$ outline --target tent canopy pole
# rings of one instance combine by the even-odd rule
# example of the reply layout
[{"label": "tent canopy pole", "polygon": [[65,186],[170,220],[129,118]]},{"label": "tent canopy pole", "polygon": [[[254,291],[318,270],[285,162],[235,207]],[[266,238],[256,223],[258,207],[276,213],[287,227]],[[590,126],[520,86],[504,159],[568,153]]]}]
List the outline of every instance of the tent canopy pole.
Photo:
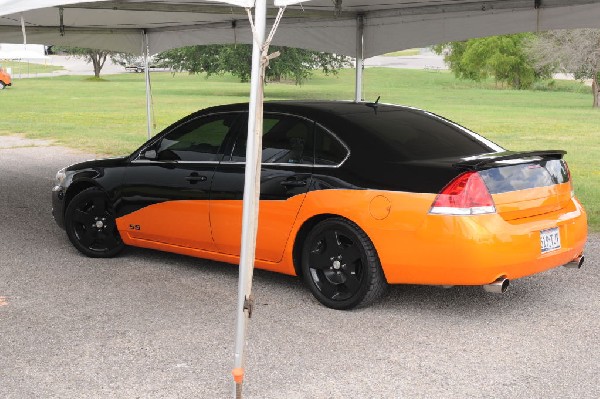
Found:
[{"label": "tent canopy pole", "polygon": [[265,41],[266,19],[266,0],[256,0],[253,33],[254,39],[253,43],[250,96],[248,123],[245,176],[243,199],[242,229],[240,261],[238,285],[238,298],[236,318],[235,355],[233,374],[234,378],[234,398],[241,398],[242,385],[244,374],[244,354],[246,342],[246,331],[253,304],[251,293],[255,254],[255,249],[258,221],[260,186],[260,170],[262,159],[262,131],[263,109],[263,81],[262,54]]},{"label": "tent canopy pole", "polygon": [[146,101],[147,123],[147,134],[149,140],[152,135],[152,120],[151,97],[151,86],[150,82],[149,59],[149,39],[147,34],[144,29],[142,33],[143,37],[143,43],[144,65],[145,76],[146,94]]},{"label": "tent canopy pole", "polygon": [[359,102],[363,100],[363,92],[362,94],[363,80],[364,56],[364,46],[363,42],[364,36],[364,18],[361,14],[357,18],[356,45],[356,59],[355,66],[356,70],[355,87],[355,102]]}]

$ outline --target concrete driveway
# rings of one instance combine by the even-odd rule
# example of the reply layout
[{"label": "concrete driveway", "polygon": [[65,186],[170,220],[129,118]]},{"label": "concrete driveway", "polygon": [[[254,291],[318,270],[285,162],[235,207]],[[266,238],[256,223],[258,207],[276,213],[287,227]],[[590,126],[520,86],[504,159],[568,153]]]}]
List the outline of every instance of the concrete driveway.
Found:
[{"label": "concrete driveway", "polygon": [[[91,156],[66,149],[0,136],[0,398],[230,398],[237,268],[231,265],[132,248],[112,260],[84,258],[72,247],[63,231],[56,226],[50,214],[50,190],[56,169]],[[600,314],[599,275],[600,236],[593,234],[587,247],[587,264],[579,271],[562,268],[516,281],[504,296],[488,294],[478,287],[462,287],[446,290],[437,287],[395,286],[383,301],[369,308],[348,312],[330,310],[318,304],[296,278],[256,271],[254,284],[258,305],[250,324],[245,398],[600,398]]]}]

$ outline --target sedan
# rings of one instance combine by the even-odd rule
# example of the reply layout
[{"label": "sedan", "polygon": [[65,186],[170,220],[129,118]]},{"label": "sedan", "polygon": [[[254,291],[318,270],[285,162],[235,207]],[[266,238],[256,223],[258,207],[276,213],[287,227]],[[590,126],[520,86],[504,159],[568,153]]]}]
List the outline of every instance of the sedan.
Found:
[{"label": "sedan", "polygon": [[[375,103],[339,102],[281,102],[267,102],[264,107],[259,223],[255,263],[258,268],[301,277],[318,300],[327,307],[344,310],[371,304],[383,295],[388,284],[479,285],[492,292],[504,292],[510,281],[560,266],[581,267],[587,234],[586,213],[574,194],[570,173],[562,150],[517,152],[509,151],[475,133],[433,113],[409,107]],[[231,263],[239,263],[248,113],[248,104],[234,104],[205,109],[188,116],[165,129],[128,156],[83,162],[58,171],[53,192],[53,215],[77,250],[90,257],[113,257],[127,245],[154,249]]]}]

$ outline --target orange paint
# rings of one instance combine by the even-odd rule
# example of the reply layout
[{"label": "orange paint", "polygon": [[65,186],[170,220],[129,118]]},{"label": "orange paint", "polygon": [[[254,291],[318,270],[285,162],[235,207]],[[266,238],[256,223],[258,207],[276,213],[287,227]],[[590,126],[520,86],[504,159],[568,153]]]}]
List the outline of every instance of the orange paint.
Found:
[{"label": "orange paint", "polygon": [[[264,200],[260,202],[258,231],[257,239],[256,258],[263,261],[276,262],[281,261],[291,231],[306,194],[300,194],[285,200],[278,201],[274,200]],[[242,201],[228,200],[210,200],[210,215],[213,238],[218,252],[231,255],[239,256],[241,245],[242,217]]]},{"label": "orange paint", "polygon": [[[295,274],[292,256],[296,236],[304,223],[314,216],[327,214],[344,217],[354,222],[366,232],[375,246],[388,282],[394,284],[469,285],[488,284],[502,276],[513,279],[533,274],[565,264],[582,253],[587,237],[586,214],[579,202],[570,196],[570,184],[558,185],[493,195],[498,213],[466,216],[432,215],[427,213],[437,195],[373,190],[328,190],[314,191],[282,201],[261,201],[255,267],[287,274]],[[119,229],[126,244],[156,249],[232,263],[239,263],[239,243],[241,239],[241,201],[204,201],[176,201],[151,206],[154,210],[141,210],[118,220]],[[191,220],[175,232],[163,226],[162,236],[174,233],[179,243],[161,240],[155,230],[130,231],[127,227],[132,222],[147,225],[142,219],[147,215],[157,218],[166,218],[163,208],[170,210],[170,218],[175,218],[179,206]],[[540,231],[555,227],[559,227],[562,249],[541,254]],[[208,230],[191,221],[206,222],[209,206],[211,213],[212,236],[214,243],[201,247],[192,245],[197,236],[205,237]],[[203,215],[191,216],[196,210]],[[160,229],[158,221],[154,229]],[[194,205],[185,202],[199,202]]]},{"label": "orange paint", "polygon": [[215,251],[215,246],[211,234],[209,216],[209,201],[168,201],[149,206],[117,219],[117,226],[125,243],[134,246],[134,240],[139,239],[178,246],[195,248],[208,251]]}]

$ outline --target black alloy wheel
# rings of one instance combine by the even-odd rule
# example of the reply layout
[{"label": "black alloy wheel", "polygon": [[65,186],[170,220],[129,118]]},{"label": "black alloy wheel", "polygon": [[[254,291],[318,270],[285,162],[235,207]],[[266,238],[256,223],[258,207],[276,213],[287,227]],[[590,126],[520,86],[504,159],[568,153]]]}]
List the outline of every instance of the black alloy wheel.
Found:
[{"label": "black alloy wheel", "polygon": [[343,310],[369,305],[381,297],[386,292],[387,284],[376,251],[369,237],[354,223],[344,218],[333,218],[322,221],[315,226],[308,235],[304,243],[302,255],[302,269],[304,281],[309,287],[315,297],[324,305],[330,308]]},{"label": "black alloy wheel", "polygon": [[71,201],[66,209],[65,222],[67,235],[74,246],[82,253],[90,257],[112,257],[122,250],[124,246],[116,226],[114,213],[105,192],[95,187],[84,190],[76,195]]}]

